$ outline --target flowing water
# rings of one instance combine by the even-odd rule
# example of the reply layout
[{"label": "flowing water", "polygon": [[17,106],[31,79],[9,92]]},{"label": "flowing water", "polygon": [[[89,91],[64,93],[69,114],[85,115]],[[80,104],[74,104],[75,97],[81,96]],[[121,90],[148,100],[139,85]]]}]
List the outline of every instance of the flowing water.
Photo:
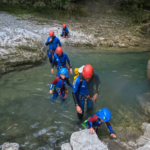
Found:
[{"label": "flowing water", "polygon": [[[46,149],[53,150],[59,150],[62,143],[69,142],[70,136],[73,132],[83,129],[77,121],[77,117],[72,95],[72,91],[70,87],[69,90],[68,96],[65,102],[61,102],[60,97],[55,101],[50,101],[49,86],[55,77],[55,74],[51,76],[50,69],[50,65],[47,59],[46,62],[39,66],[25,70],[12,72],[2,76],[0,79],[0,145],[7,141],[8,142],[16,142],[20,144],[22,150],[42,150]],[[139,126],[145,121],[146,117],[143,113],[138,103],[137,96],[142,94],[150,90],[149,83],[146,78],[147,62],[150,53],[122,53],[106,52],[95,50],[88,50],[84,48],[66,48],[65,51],[71,60],[73,67],[79,67],[86,63],[92,64],[96,73],[98,73],[101,81],[101,92],[94,106],[93,114],[101,108],[106,107],[110,109],[112,113],[112,121],[111,119],[112,126],[119,126],[123,127],[132,126]],[[84,120],[90,115],[85,113]],[[70,76],[71,83],[74,75],[70,75]]]}]

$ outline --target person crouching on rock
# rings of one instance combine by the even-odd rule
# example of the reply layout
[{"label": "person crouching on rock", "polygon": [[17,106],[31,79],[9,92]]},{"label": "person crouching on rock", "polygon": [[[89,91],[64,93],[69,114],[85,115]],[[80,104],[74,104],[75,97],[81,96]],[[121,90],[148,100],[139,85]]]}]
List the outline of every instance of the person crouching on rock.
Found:
[{"label": "person crouching on rock", "polygon": [[116,136],[113,131],[111,124],[109,122],[111,118],[111,114],[109,110],[106,108],[102,108],[104,109],[99,110],[96,114],[89,118],[87,119],[89,120],[83,121],[85,122],[81,125],[85,128],[91,129],[90,130],[90,132],[93,133],[98,132],[102,123],[106,123],[107,127],[108,128],[110,132],[112,137],[116,138]]},{"label": "person crouching on rock", "polygon": [[[62,48],[58,46],[56,49],[56,53],[54,55],[52,63],[51,73],[53,74],[54,70],[53,72],[53,68],[56,61],[57,63],[57,76],[59,77],[60,76],[60,72],[59,72],[61,68],[67,68],[69,70],[70,68],[70,72],[72,75],[72,67],[70,63],[70,61],[66,53],[63,52]],[[68,65],[67,67],[66,60],[68,64]]]},{"label": "person crouching on rock", "polygon": [[62,36],[65,38],[68,38],[69,31],[67,27],[66,28],[66,24],[63,24],[63,27],[61,35]]},{"label": "person crouching on rock", "polygon": [[61,46],[61,43],[59,39],[55,36],[54,35],[54,31],[52,30],[50,30],[49,35],[49,37],[48,37],[46,42],[45,45],[50,47],[49,48],[47,51],[47,54],[49,58],[49,62],[52,63],[52,59],[56,49],[58,45]]},{"label": "person crouching on rock", "polygon": [[[88,64],[83,67],[82,75],[81,73],[76,79],[74,84],[73,89],[72,95],[74,100],[77,112],[78,118],[81,120],[83,118],[84,110],[84,105],[87,101],[87,111],[91,111],[93,107],[93,103],[97,98],[99,93],[100,87],[100,80],[98,74],[94,73],[93,67],[89,64]],[[96,90],[94,90],[94,86],[96,86]]]},{"label": "person crouching on rock", "polygon": [[62,101],[64,101],[67,96],[67,92],[68,92],[65,86],[66,83],[71,87],[73,88],[72,84],[70,83],[68,78],[66,78],[66,77],[68,73],[67,69],[66,68],[62,68],[60,71],[60,76],[55,78],[53,82],[52,82],[50,86],[50,90],[49,93],[54,95],[53,96],[53,97],[50,98],[50,100],[56,100],[58,96],[59,94],[60,96]]}]

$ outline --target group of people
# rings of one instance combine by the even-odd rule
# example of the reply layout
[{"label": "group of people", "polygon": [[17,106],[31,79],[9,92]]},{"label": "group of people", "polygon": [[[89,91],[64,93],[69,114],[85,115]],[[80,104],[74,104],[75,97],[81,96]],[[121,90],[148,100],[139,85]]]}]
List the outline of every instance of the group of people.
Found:
[{"label": "group of people", "polygon": [[[62,101],[66,99],[68,91],[66,87],[66,83],[73,89],[72,94],[76,109],[79,120],[82,120],[84,113],[84,107],[86,102],[87,104],[87,111],[91,111],[93,108],[93,104],[96,100],[98,97],[100,89],[100,80],[98,74],[95,73],[93,67],[89,64],[87,64],[78,69],[79,68],[75,68],[74,71],[75,74],[73,84],[69,82],[69,74],[72,74],[72,68],[69,57],[63,51],[60,40],[55,36],[54,37],[54,32],[52,29],[49,33],[49,36],[46,42],[46,46],[49,46],[49,49],[47,50],[47,54],[49,58],[49,61],[51,65],[51,72],[53,75],[54,71],[54,66],[56,66],[57,72],[57,76],[50,85],[49,93],[54,95],[49,99],[52,100],[56,100],[59,95]],[[114,133],[110,123],[111,115],[110,111],[106,108],[102,108],[104,109],[99,110],[96,114],[89,118],[83,123],[85,128],[89,128],[92,133],[98,132],[101,125],[101,124],[105,122],[110,132],[112,137],[116,138],[116,136]],[[68,38],[69,31],[65,24],[63,24],[63,28],[62,31],[61,36],[65,38]]]}]

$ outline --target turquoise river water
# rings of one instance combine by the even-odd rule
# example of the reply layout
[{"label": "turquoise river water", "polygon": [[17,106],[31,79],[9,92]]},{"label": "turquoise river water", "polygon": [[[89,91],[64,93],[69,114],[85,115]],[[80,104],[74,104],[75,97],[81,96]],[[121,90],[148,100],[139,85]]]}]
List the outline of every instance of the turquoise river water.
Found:
[{"label": "turquoise river water", "polygon": [[[82,129],[81,125],[76,121],[78,121],[74,104],[72,97],[72,89],[68,87],[69,91],[68,96],[65,102],[61,102],[60,97],[55,101],[50,101],[49,87],[55,76],[50,73],[50,65],[48,59],[44,63],[38,66],[24,70],[9,73],[0,77],[0,146],[5,142],[16,142],[20,144],[21,148],[20,150],[60,150],[61,144],[68,142],[72,133]],[[124,127],[131,126],[135,126],[134,122],[136,122],[136,126],[139,126],[145,121],[146,117],[141,110],[137,98],[137,96],[150,91],[149,83],[146,78],[147,64],[149,53],[125,53],[107,52],[82,48],[67,48],[65,51],[71,60],[73,68],[81,66],[88,63],[93,65],[95,73],[98,73],[101,81],[101,87],[100,94],[94,106],[93,114],[101,108],[106,107],[110,109],[112,113],[112,121],[111,119],[112,126],[120,126]],[[84,119],[87,119],[91,114],[84,113]],[[70,80],[72,83],[73,75],[70,75]]]}]

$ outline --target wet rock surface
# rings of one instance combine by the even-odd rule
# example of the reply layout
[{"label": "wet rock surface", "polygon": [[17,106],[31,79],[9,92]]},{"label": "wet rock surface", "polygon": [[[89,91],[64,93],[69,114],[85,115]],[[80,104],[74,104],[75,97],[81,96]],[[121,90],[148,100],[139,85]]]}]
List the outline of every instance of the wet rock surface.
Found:
[{"label": "wet rock surface", "polygon": [[2,146],[2,150],[18,150],[19,148],[19,144],[15,143],[4,143]]},{"label": "wet rock surface", "polygon": [[90,150],[108,150],[107,145],[99,140],[98,136],[95,134],[91,134],[89,129],[86,129],[81,131],[75,132],[71,135],[70,142],[71,147],[69,146],[67,145],[69,144],[64,145],[64,143],[61,147],[61,150],[71,150],[70,148],[72,148],[72,150],[87,150],[87,149]]}]

